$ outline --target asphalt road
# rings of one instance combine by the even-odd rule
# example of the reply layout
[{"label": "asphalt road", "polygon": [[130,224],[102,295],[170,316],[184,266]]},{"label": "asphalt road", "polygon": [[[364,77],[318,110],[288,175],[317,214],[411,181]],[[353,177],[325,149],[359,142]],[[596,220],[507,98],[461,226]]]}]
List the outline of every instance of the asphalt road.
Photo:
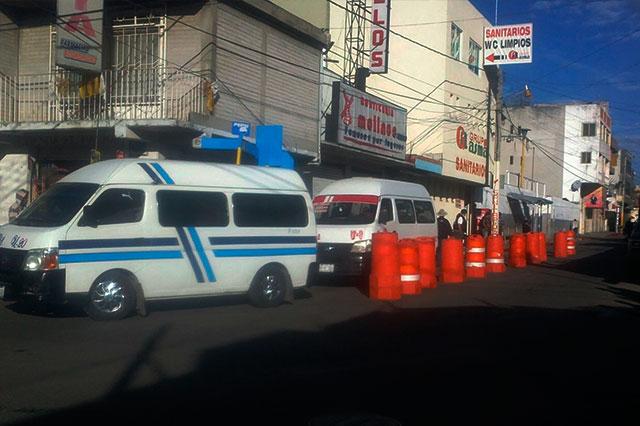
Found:
[{"label": "asphalt road", "polygon": [[0,423],[127,424],[131,422],[160,423],[361,425],[396,424],[412,425],[473,423],[512,424],[636,424],[640,397],[638,389],[640,284],[621,280],[622,241],[610,239],[591,239],[579,242],[577,255],[569,260],[515,270],[458,285],[445,285],[393,303],[368,300],[356,286],[319,285],[299,293],[294,303],[274,309],[255,309],[240,299],[153,304],[148,317],[134,317],[115,323],[94,322],[75,311],[44,316],[8,302],[0,306]]}]

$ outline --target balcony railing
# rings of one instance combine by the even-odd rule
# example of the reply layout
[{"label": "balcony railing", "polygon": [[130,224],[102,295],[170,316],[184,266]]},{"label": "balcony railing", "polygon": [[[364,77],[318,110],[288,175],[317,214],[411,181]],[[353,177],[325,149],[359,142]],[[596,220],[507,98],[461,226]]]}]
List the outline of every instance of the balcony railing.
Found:
[{"label": "balcony railing", "polygon": [[68,71],[59,71],[51,74],[21,75],[16,78],[0,74],[0,122],[4,124],[11,123],[40,122],[59,122],[71,120],[121,120],[168,119],[187,120],[190,112],[205,113],[207,109],[207,99],[212,97],[212,84],[205,79],[193,73],[180,70],[179,69],[160,69],[106,70],[99,77],[89,80],[79,74]]}]

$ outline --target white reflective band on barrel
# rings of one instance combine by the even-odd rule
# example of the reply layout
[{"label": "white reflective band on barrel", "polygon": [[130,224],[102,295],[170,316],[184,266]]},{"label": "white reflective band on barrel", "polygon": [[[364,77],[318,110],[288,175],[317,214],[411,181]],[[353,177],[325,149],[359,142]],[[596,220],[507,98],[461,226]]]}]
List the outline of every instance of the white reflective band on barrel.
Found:
[{"label": "white reflective band on barrel", "polygon": [[466,262],[465,265],[467,267],[477,267],[482,268],[480,267],[484,267],[487,265],[483,262]]},{"label": "white reflective band on barrel", "polygon": [[484,253],[486,251],[485,248],[471,248],[466,252],[471,253]]},{"label": "white reflective band on barrel", "polygon": [[490,259],[486,259],[486,263],[497,264],[503,264],[505,262],[504,259],[494,259],[488,258]]},{"label": "white reflective band on barrel", "polygon": [[420,275],[418,274],[416,275],[401,275],[400,277],[401,281],[419,281],[420,279]]},{"label": "white reflective band on barrel", "polygon": [[568,244],[567,248],[570,249],[575,249],[575,246],[571,246],[573,245],[569,246]]}]

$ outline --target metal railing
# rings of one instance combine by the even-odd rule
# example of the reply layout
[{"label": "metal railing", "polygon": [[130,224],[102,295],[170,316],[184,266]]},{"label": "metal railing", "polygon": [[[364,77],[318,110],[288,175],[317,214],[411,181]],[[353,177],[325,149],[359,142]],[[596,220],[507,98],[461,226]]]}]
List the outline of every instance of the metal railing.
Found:
[{"label": "metal railing", "polygon": [[72,120],[165,119],[187,120],[190,112],[205,113],[207,108],[207,98],[211,96],[212,85],[204,78],[182,70],[162,68],[163,69],[121,69],[104,71],[101,76],[88,80],[80,74],[64,70],[49,74],[10,76],[0,75],[0,123],[24,122],[59,122]]},{"label": "metal railing", "polygon": [[[536,181],[526,177],[524,177],[524,183],[522,188],[534,192],[537,197],[546,197],[546,184],[542,182]],[[503,176],[504,178],[503,183],[507,185],[518,186],[519,184],[519,173],[514,173],[507,170]]]}]

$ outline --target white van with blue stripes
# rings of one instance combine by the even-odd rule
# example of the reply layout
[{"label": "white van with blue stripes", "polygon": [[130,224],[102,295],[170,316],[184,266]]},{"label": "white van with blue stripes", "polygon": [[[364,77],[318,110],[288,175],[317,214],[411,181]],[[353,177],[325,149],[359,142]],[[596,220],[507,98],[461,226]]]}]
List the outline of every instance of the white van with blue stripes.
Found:
[{"label": "white van with blue stripes", "polygon": [[65,177],[35,201],[12,222],[0,228],[0,281],[4,283],[7,297],[33,295],[40,301],[67,301],[81,303],[93,319],[121,319],[137,309],[143,311],[147,300],[247,293],[254,305],[275,306],[290,297],[294,288],[305,286],[316,257],[316,229],[311,200],[304,184],[296,172],[287,169],[173,161],[152,161],[133,159],[104,161],[87,166]]}]

